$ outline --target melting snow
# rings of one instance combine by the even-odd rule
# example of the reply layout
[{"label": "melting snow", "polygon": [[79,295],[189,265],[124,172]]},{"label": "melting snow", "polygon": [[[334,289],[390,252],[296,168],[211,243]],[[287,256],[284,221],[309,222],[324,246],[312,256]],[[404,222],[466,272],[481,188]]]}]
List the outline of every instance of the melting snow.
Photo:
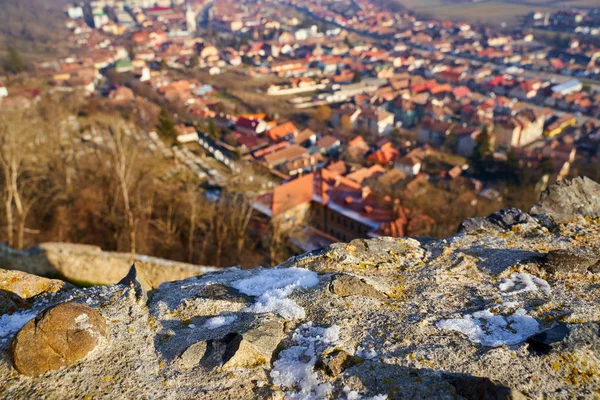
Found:
[{"label": "melting snow", "polygon": [[279,357],[273,364],[273,369],[270,374],[275,385],[298,391],[287,393],[286,398],[295,399],[322,399],[331,394],[332,386],[328,383],[319,381],[319,377],[314,368],[317,358],[326,348],[335,344],[338,340],[340,328],[335,325],[328,328],[314,327],[311,321],[300,326],[292,336],[293,346],[280,352]]},{"label": "melting snow", "polygon": [[378,356],[377,352],[373,349],[373,348],[369,346],[364,347],[358,346],[356,354],[360,357],[361,357],[365,359],[372,359]]},{"label": "melting snow", "polygon": [[525,310],[520,308],[513,314],[509,316],[495,315],[488,309],[471,314],[467,314],[462,318],[440,320],[436,324],[437,328],[457,331],[466,335],[472,342],[479,343],[485,346],[497,347],[503,345],[511,345],[519,343],[535,333],[539,332],[539,324],[533,317],[529,316]]},{"label": "melting snow", "polygon": [[[203,327],[211,330],[219,328],[219,327],[233,323],[237,318],[237,316],[235,315],[232,315],[228,316],[218,316],[210,319],[206,321]],[[193,325],[189,325],[190,327]]]},{"label": "melting snow", "polygon": [[0,315],[0,338],[2,338],[16,332],[37,315],[37,313],[33,312],[22,312],[9,315]]},{"label": "melting snow", "polygon": [[250,277],[233,282],[231,286],[243,293],[252,296],[258,296],[255,303],[247,309],[256,313],[264,313],[271,312],[276,313],[286,319],[300,319],[305,317],[305,310],[287,297],[297,289],[315,287],[319,282],[318,276],[315,272],[302,268],[293,267],[288,268],[262,269],[257,273]]},{"label": "melting snow", "polygon": [[545,295],[549,295],[551,291],[549,284],[544,280],[527,273],[513,273],[510,278],[505,278],[499,286],[499,288],[503,295],[507,296],[527,292],[533,292],[542,291]]}]

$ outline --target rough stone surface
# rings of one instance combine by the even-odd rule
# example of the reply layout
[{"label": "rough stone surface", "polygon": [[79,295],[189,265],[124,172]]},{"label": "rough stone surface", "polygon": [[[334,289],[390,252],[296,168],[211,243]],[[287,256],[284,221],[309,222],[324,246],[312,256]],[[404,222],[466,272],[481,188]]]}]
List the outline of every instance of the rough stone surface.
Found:
[{"label": "rough stone surface", "polygon": [[42,293],[55,293],[61,290],[71,289],[73,286],[63,281],[55,279],[48,279],[18,271],[0,270],[0,291],[10,292],[19,297],[25,299],[33,297]]},{"label": "rough stone surface", "polygon": [[514,390],[497,383],[488,378],[484,378],[471,376],[454,376],[447,379],[455,389],[457,394],[468,400],[490,399],[491,400],[525,400],[526,397]]},{"label": "rough stone surface", "polygon": [[135,293],[136,298],[141,304],[146,304],[148,299],[148,292],[153,289],[151,284],[148,281],[143,272],[143,268],[141,262],[135,262],[131,267],[128,273],[118,284],[127,286],[132,287]]},{"label": "rough stone surface", "polygon": [[318,369],[322,370],[330,376],[334,377],[340,375],[345,370],[361,363],[365,360],[363,359],[352,355],[346,351],[339,349],[323,355],[321,357],[317,362],[315,366]]},{"label": "rough stone surface", "polygon": [[544,260],[543,268],[549,272],[553,273],[558,272],[571,273],[584,273],[588,271],[595,273],[597,269],[596,267],[600,261],[600,254],[585,248],[583,249],[562,249],[549,251]]},{"label": "rough stone surface", "polygon": [[200,275],[206,272],[215,271],[213,267],[200,266],[129,253],[107,252],[96,246],[76,244],[58,243],[45,243],[26,251],[13,250],[5,244],[0,244],[0,269],[11,270],[18,270],[39,276],[58,277],[79,285],[105,285],[117,283],[127,274],[131,265],[136,262],[143,263],[147,280],[155,287],[164,282],[184,279],[188,277]]},{"label": "rough stone surface", "polygon": [[[510,210],[485,220],[493,229],[465,230],[447,239],[378,238],[341,243],[285,261],[279,268],[302,268],[317,273],[317,283],[304,286],[292,281],[281,287],[263,271],[230,268],[180,280],[166,282],[153,289],[146,304],[138,301],[135,285],[118,285],[62,290],[54,294],[43,292],[27,300],[27,307],[0,316],[0,398],[133,398],[200,399],[369,398],[384,394],[390,399],[522,398],[543,399],[594,398],[600,391],[600,277],[592,271],[596,266],[578,266],[582,261],[562,259],[571,268],[546,268],[547,254],[597,254],[600,247],[600,218],[575,214],[547,225],[538,214],[534,221]],[[105,344],[74,364],[33,377],[21,375],[13,366],[10,344],[23,321],[54,305],[66,302],[85,304],[101,314],[107,326]],[[304,316],[286,320],[276,315],[281,307],[302,307]],[[233,289],[261,275],[252,296]],[[340,280],[343,295],[333,293],[331,283],[341,276],[352,276],[348,284]],[[345,364],[350,357],[365,360],[355,365]],[[536,351],[534,346],[550,346],[550,352]],[[131,264],[124,264],[120,281]],[[561,188],[574,187],[562,182]]]},{"label": "rough stone surface", "polygon": [[557,348],[569,334],[570,330],[568,324],[560,323],[549,329],[534,335],[528,338],[527,343],[529,344],[530,350],[545,354]]},{"label": "rough stone surface", "polygon": [[384,299],[388,297],[368,283],[362,278],[347,274],[337,274],[332,277],[330,285],[330,291],[335,294],[342,297],[353,296],[353,295],[358,296],[370,297],[376,299]]},{"label": "rough stone surface", "polygon": [[579,177],[572,180],[566,180],[560,181],[553,185],[543,192],[539,203],[530,210],[530,214],[536,214],[547,215],[551,217],[557,222],[561,223],[577,216],[600,218],[600,185],[587,177]]},{"label": "rough stone surface", "polygon": [[12,345],[13,362],[16,369],[26,375],[36,375],[70,365],[80,360],[97,347],[106,335],[106,326],[103,318],[95,311],[89,307],[78,303],[63,303],[43,311],[38,316],[27,323],[17,334],[13,340]]}]

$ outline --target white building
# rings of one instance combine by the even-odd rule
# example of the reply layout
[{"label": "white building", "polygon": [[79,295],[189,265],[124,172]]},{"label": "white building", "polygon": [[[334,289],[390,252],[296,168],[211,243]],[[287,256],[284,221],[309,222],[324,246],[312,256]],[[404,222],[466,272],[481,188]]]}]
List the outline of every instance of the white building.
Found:
[{"label": "white building", "polygon": [[584,88],[581,82],[577,80],[571,80],[566,82],[565,82],[552,87],[552,91],[555,93],[558,93],[564,96],[581,91]]},{"label": "white building", "polygon": [[187,31],[192,33],[197,31],[197,18],[196,14],[191,8],[189,3],[187,3],[186,17]]},{"label": "white building", "polygon": [[70,7],[67,9],[67,13],[70,19],[77,19],[85,17],[84,16],[84,15],[82,7],[76,6],[72,6],[74,7]]}]

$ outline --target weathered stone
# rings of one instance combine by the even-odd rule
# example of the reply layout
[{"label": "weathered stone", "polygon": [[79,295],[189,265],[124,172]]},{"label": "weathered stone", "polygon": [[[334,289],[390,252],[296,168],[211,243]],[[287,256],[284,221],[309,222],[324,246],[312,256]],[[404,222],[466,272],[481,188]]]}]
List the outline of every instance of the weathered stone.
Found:
[{"label": "weathered stone", "polygon": [[478,217],[465,220],[459,226],[458,232],[466,232],[472,234],[485,231],[490,232],[498,232],[512,227],[516,225],[528,223],[536,223],[535,219],[528,214],[516,208],[508,208],[495,212],[484,218]]},{"label": "weathered stone", "polygon": [[522,393],[497,383],[488,378],[465,375],[454,375],[446,378],[449,383],[453,386],[457,394],[468,400],[478,400],[482,399],[499,400],[525,400],[526,398]]},{"label": "weathered stone", "polygon": [[474,234],[479,232],[490,231],[501,231],[500,227],[486,219],[481,217],[476,217],[474,218],[470,218],[464,221],[459,225],[458,232],[460,233],[465,232],[470,234]]},{"label": "weathered stone", "polygon": [[219,300],[240,303],[246,303],[252,300],[251,297],[241,293],[237,290],[233,288],[223,284],[216,283],[214,284],[208,285],[202,289],[199,296],[215,300]]},{"label": "weathered stone", "polygon": [[106,327],[104,319],[94,310],[87,306],[76,303],[63,303],[45,310],[23,327],[14,338],[12,344],[13,362],[16,369],[24,375],[36,375],[62,367],[71,365],[83,358],[100,344],[102,338],[106,337]]},{"label": "weathered stone", "polygon": [[553,250],[548,252],[544,259],[542,266],[546,271],[553,273],[559,272],[568,273],[584,273],[597,265],[600,260],[600,256],[597,254],[589,250],[579,249],[572,249],[566,250],[563,249],[559,250]]},{"label": "weathered stone", "polygon": [[329,287],[329,290],[333,293],[339,296],[344,297],[356,295],[357,296],[371,297],[377,299],[384,299],[388,297],[361,278],[356,276],[345,274],[337,274],[332,277]]},{"label": "weathered stone", "polygon": [[516,225],[534,222],[536,221],[528,214],[516,208],[509,208],[507,209],[503,209],[493,213],[485,218],[489,221],[499,226],[504,229],[510,228]]},{"label": "weathered stone", "polygon": [[248,331],[241,333],[235,333],[234,337],[230,338],[227,348],[223,357],[224,367],[246,366],[252,366],[269,363],[274,352],[278,345],[284,337],[284,323],[278,319],[274,319],[269,321],[264,321],[254,326]]},{"label": "weathered stone", "polygon": [[197,366],[205,355],[207,350],[207,342],[202,341],[193,344],[186,349],[177,360],[176,364],[180,368],[185,369],[189,369]]},{"label": "weathered stone", "polygon": [[586,177],[579,177],[571,180],[565,180],[559,181],[542,193],[540,202],[531,208],[530,213],[535,215],[540,214],[545,214],[551,217],[558,223],[562,223],[577,215],[585,217],[600,217],[600,184],[597,183]]},{"label": "weathered stone", "polygon": [[547,354],[555,348],[569,335],[570,331],[569,327],[565,323],[561,323],[545,331],[539,333],[528,338],[527,342],[531,351],[544,354]]},{"label": "weathered stone", "polygon": [[137,301],[143,304],[146,304],[148,297],[148,292],[152,289],[152,285],[148,281],[143,272],[143,268],[140,262],[135,262],[131,267],[128,273],[118,284],[128,286],[133,288]]},{"label": "weathered stone", "polygon": [[49,279],[14,270],[0,270],[0,289],[14,294],[24,299],[30,298],[43,293],[54,293],[66,289],[74,288],[73,286],[63,281],[54,279]]},{"label": "weathered stone", "polygon": [[323,355],[317,361],[315,367],[323,371],[327,374],[333,377],[337,376],[347,369],[363,362],[362,358],[354,356],[343,350],[339,349]]},{"label": "weathered stone", "polygon": [[29,308],[29,304],[26,300],[21,298],[13,293],[8,291],[0,290],[0,315],[5,314],[11,314],[15,312],[20,309]]}]

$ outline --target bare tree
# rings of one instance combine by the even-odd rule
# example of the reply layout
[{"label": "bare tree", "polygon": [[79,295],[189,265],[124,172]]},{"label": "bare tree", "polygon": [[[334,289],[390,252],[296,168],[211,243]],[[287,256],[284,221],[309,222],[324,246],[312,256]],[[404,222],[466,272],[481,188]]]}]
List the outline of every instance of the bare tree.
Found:
[{"label": "bare tree", "polygon": [[3,186],[3,199],[6,223],[6,230],[9,246],[20,249],[24,247],[25,237],[25,232],[35,232],[27,229],[26,224],[27,218],[33,206],[43,196],[43,191],[38,190],[43,174],[43,159],[44,155],[40,150],[40,130],[39,117],[32,108],[10,109],[0,111],[0,166],[2,170]]}]

